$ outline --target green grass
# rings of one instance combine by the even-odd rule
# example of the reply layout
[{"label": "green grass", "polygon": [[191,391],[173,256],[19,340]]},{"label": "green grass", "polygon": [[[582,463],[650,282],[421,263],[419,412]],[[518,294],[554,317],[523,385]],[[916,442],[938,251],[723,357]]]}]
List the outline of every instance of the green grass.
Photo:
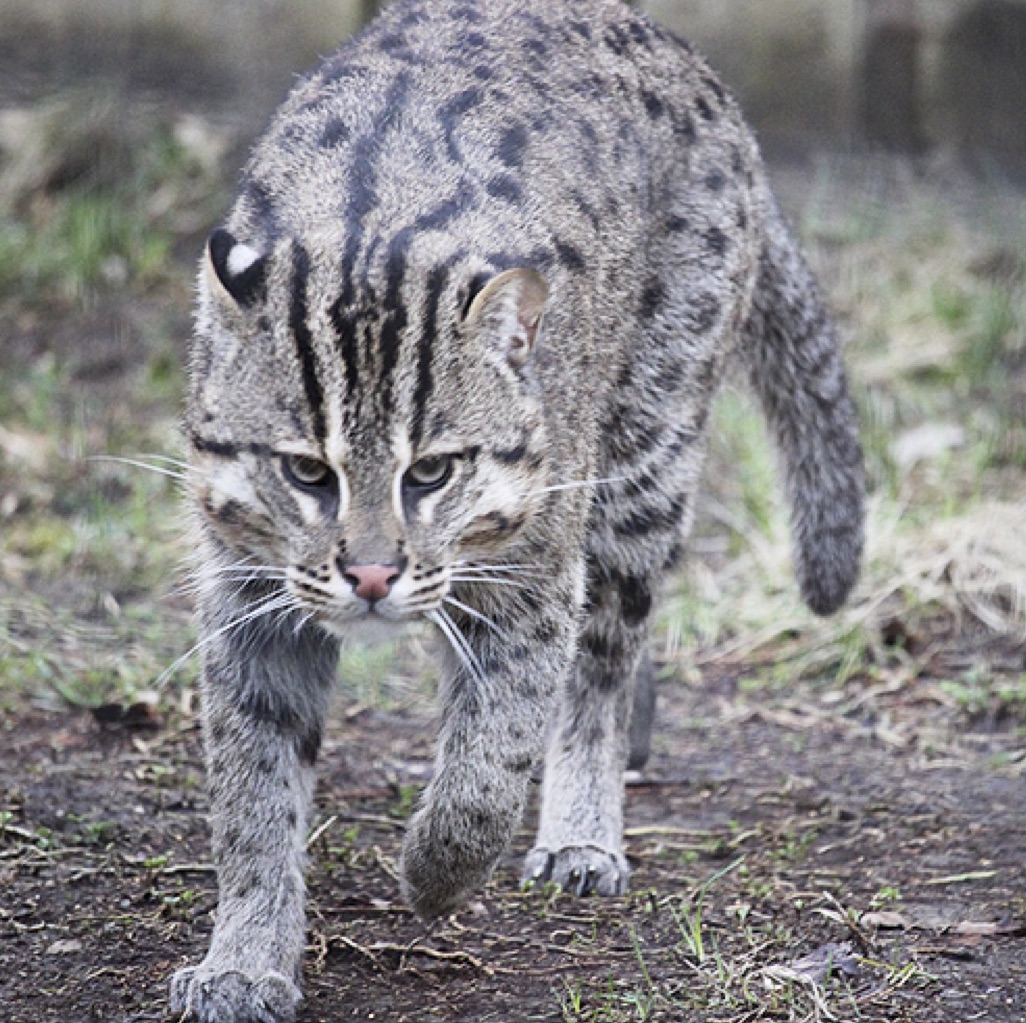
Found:
[{"label": "green grass", "polygon": [[[0,352],[0,705],[13,706],[26,698],[46,705],[56,700],[87,706],[134,699],[149,690],[188,636],[187,609],[175,593],[183,550],[176,488],[167,478],[120,464],[90,460],[97,455],[133,458],[147,453],[176,454],[183,379],[177,334],[187,313],[192,269],[172,258],[173,247],[207,218],[222,196],[221,177],[180,121],[134,113],[101,95],[83,94],[5,117],[3,140],[17,143],[0,156],[0,308],[10,335],[3,347],[17,353],[21,337],[47,336],[46,346],[28,344],[28,359]],[[105,345],[128,367],[103,369]],[[176,682],[192,677],[188,667]],[[130,340],[118,345],[119,331]]]},{"label": "green grass", "polygon": [[89,300],[97,292],[128,283],[137,288],[155,284],[166,266],[172,242],[171,234],[154,229],[121,195],[85,195],[70,196],[33,224],[15,221],[0,221],[0,299],[19,298],[33,303],[56,299],[68,302]]},{"label": "green grass", "polygon": [[106,93],[82,91],[8,118],[4,136],[12,146],[0,171],[0,299],[15,308],[92,306],[102,303],[106,295],[125,291],[138,293],[169,284],[181,271],[169,258],[176,239],[185,230],[195,230],[214,217],[223,197],[216,175],[222,143],[187,119],[174,119],[133,110]]}]

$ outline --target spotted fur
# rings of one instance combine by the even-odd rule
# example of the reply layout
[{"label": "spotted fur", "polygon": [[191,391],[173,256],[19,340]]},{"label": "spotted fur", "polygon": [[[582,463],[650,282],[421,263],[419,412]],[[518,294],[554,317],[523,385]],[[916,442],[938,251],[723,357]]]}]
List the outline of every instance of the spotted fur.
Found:
[{"label": "spotted fur", "polygon": [[204,258],[187,415],[199,551],[206,735],[221,904],[208,958],[175,976],[173,1002],[202,1021],[291,1020],[297,999],[303,935],[303,848],[315,760],[340,640],[374,622],[384,629],[427,618],[446,641],[436,772],[407,831],[401,865],[403,894],[424,918],[449,912],[483,883],[522,815],[533,764],[546,753],[539,833],[524,874],[583,892],[622,893],[630,875],[621,844],[622,768],[646,756],[652,700],[646,629],[660,581],[678,562],[692,517],[711,402],[731,351],[742,356],[784,456],[801,593],[818,613],[834,611],[855,581],[862,542],[862,459],[836,338],[811,276],[771,197],[757,149],[730,94],[689,46],[616,0],[403,0],[296,86],[251,156],[227,222],[212,235]]}]

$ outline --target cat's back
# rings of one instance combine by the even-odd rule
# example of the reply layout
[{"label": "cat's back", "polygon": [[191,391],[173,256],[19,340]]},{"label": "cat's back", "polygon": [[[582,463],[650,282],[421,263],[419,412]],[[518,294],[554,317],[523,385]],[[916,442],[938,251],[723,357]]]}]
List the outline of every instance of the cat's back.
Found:
[{"label": "cat's back", "polygon": [[454,220],[486,209],[486,220],[498,237],[531,233],[531,224],[578,217],[610,224],[610,210],[632,211],[652,197],[648,183],[687,170],[681,154],[717,140],[736,139],[742,131],[734,102],[690,47],[618,0],[402,0],[296,86],[258,145],[245,175],[241,206],[247,225],[273,235],[274,224],[335,223],[337,233],[386,229],[404,224],[417,231],[450,226]]}]

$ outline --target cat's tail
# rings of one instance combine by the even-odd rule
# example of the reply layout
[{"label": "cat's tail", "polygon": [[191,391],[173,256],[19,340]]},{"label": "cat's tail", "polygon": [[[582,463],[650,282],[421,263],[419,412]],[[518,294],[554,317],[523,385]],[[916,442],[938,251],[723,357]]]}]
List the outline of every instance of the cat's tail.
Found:
[{"label": "cat's tail", "polygon": [[843,363],[834,327],[819,295],[814,278],[767,188],[765,192],[764,244],[751,311],[742,336],[741,349],[749,374],[782,454],[790,503],[795,569],[804,600],[817,614],[831,614],[845,601],[858,576],[863,544],[864,510],[863,462],[855,411],[848,394]]}]

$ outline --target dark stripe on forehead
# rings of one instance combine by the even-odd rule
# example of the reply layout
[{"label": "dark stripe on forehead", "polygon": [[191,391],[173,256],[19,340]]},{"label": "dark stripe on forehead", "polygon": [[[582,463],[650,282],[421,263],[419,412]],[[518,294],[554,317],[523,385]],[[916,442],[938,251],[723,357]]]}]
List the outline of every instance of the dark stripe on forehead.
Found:
[{"label": "dark stripe on forehead", "polygon": [[401,336],[408,322],[407,311],[402,298],[402,287],[405,270],[405,231],[401,233],[391,244],[386,270],[386,292],[384,298],[383,320],[380,335],[381,356],[380,373],[380,398],[382,411],[387,412],[391,406],[393,373],[398,362]]},{"label": "dark stripe on forehead", "polygon": [[329,315],[336,338],[336,346],[342,361],[345,374],[347,392],[346,397],[347,403],[355,402],[359,394],[359,351],[356,322],[353,316],[347,312],[340,297],[330,306]]},{"label": "dark stripe on forehead", "polygon": [[352,146],[352,155],[349,170],[349,199],[345,213],[346,243],[342,258],[342,287],[339,300],[344,307],[353,306],[356,297],[355,270],[362,238],[362,226],[366,215],[377,206],[377,177],[383,139],[398,122],[409,91],[410,77],[409,71],[397,75],[386,94],[383,107],[371,128],[356,139]]},{"label": "dark stripe on forehead", "polygon": [[423,435],[426,406],[433,390],[432,364],[435,344],[438,333],[438,313],[441,296],[445,289],[449,274],[448,266],[442,265],[434,268],[427,277],[426,294],[423,315],[423,327],[418,352],[416,385],[413,393],[410,426],[410,439],[414,448],[418,445]]},{"label": "dark stripe on forehead", "polygon": [[289,313],[289,325],[294,341],[305,393],[316,439],[323,445],[326,431],[323,405],[324,401],[323,392],[318,376],[312,338],[307,321],[308,313],[308,281],[310,264],[309,255],[305,248],[297,242],[293,248],[293,275]]},{"label": "dark stripe on forehead", "polygon": [[270,455],[271,450],[267,445],[257,442],[249,442],[237,443],[209,438],[193,432],[189,439],[191,446],[198,452],[228,459],[237,458],[240,454],[247,453],[262,456]]},{"label": "dark stripe on forehead", "polygon": [[[382,137],[397,123],[409,89],[409,73],[401,73],[394,80],[385,97],[382,109],[371,128],[357,137],[352,144],[348,178],[349,192],[344,216],[346,239],[341,259],[339,296],[328,310],[345,373],[347,386],[347,404],[358,402],[362,392],[359,376],[360,359],[359,350],[360,327],[354,314],[357,304],[357,265],[363,240],[363,221],[378,203],[377,189],[378,167]],[[372,333],[365,323],[361,332],[369,337]]]},{"label": "dark stripe on forehead", "polygon": [[[455,194],[420,216],[411,224],[399,230],[389,243],[385,270],[386,284],[382,313],[383,317],[380,336],[380,390],[382,411],[388,412],[391,404],[393,385],[392,378],[399,360],[403,332],[409,323],[409,315],[403,299],[402,291],[407,269],[407,259],[411,242],[424,233],[444,229],[467,209],[474,199],[474,188],[464,180],[458,187]],[[437,270],[429,273],[425,283],[430,291]],[[445,277],[444,273],[437,287],[444,287]],[[437,312],[437,295],[434,300]]]}]

